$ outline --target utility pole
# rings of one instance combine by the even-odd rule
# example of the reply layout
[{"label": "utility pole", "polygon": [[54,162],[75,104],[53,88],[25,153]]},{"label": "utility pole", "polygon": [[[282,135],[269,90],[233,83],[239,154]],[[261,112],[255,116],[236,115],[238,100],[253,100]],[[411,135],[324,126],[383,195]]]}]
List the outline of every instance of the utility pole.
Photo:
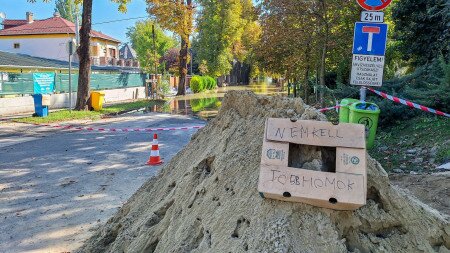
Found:
[{"label": "utility pole", "polygon": [[76,43],[76,48],[78,48],[80,42],[79,33],[79,17],[80,16],[76,15],[75,26]]},{"label": "utility pole", "polygon": [[[154,55],[154,65],[155,70],[154,78],[155,76],[154,83],[155,81],[155,86],[156,96],[157,94],[158,89],[157,80],[157,59],[156,46],[156,42],[155,27],[153,23],[152,26],[152,32]],[[153,94],[153,91],[152,92]]]},{"label": "utility pole", "polygon": [[71,112],[72,108],[72,81],[71,77],[72,67],[72,55],[74,54],[76,46],[74,41],[72,39],[68,41],[68,42],[69,66],[69,109]]}]

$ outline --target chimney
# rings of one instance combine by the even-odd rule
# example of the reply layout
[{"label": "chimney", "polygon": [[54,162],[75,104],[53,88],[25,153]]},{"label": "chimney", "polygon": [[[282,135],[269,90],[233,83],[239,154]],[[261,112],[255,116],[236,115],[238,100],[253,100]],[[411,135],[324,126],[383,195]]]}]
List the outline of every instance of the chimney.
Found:
[{"label": "chimney", "polygon": [[57,18],[62,16],[60,14],[59,12],[58,12],[56,12],[52,15]]},{"label": "chimney", "polygon": [[28,23],[33,23],[34,21],[33,17],[33,13],[31,12],[26,12],[26,19]]}]

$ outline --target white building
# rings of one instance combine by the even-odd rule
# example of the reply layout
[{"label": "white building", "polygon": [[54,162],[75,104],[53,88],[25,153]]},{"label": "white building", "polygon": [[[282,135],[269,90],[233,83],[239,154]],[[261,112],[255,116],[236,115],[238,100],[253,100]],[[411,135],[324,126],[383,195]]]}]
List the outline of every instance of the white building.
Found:
[{"label": "white building", "polygon": [[[0,51],[23,54],[39,57],[64,61],[68,61],[67,44],[68,40],[75,39],[75,24],[63,18],[56,12],[53,17],[42,20],[34,20],[32,12],[26,12],[26,20],[8,20],[6,18],[3,22],[4,29],[0,30]],[[92,30],[90,43],[92,62],[93,65],[103,66],[110,65],[116,65],[119,57],[119,52],[118,48],[120,41],[102,33]]]}]

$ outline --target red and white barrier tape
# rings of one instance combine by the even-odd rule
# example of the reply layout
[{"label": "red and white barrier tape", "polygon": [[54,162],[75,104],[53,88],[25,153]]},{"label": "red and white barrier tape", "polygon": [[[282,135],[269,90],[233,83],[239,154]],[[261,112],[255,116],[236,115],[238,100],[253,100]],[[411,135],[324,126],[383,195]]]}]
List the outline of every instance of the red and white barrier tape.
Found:
[{"label": "red and white barrier tape", "polygon": [[156,128],[102,128],[84,127],[70,126],[72,125],[66,126],[60,125],[38,124],[32,124],[34,125],[61,129],[74,130],[96,131],[103,132],[145,132],[166,131],[182,130],[199,129],[205,127],[203,126],[196,126],[178,127]]},{"label": "red and white barrier tape", "polygon": [[342,106],[340,105],[335,106],[326,108],[318,109],[320,112],[324,112],[336,109],[338,109]]},{"label": "red and white barrier tape", "polygon": [[[186,130],[203,128],[205,126],[186,126],[182,127],[150,128],[102,128],[84,127],[68,125],[60,125],[42,124],[32,123],[31,125],[46,127],[61,129],[72,130],[98,131],[101,132],[146,132],[165,131]],[[8,121],[15,122],[14,120],[8,119],[0,119],[0,121]],[[23,122],[19,122],[17,123],[21,123]]]},{"label": "red and white barrier tape", "polygon": [[380,91],[375,90],[372,88],[366,87],[368,90],[384,98],[404,105],[424,111],[432,113],[438,115],[448,117],[450,117],[450,114],[437,110],[414,103],[404,99],[389,95]]}]

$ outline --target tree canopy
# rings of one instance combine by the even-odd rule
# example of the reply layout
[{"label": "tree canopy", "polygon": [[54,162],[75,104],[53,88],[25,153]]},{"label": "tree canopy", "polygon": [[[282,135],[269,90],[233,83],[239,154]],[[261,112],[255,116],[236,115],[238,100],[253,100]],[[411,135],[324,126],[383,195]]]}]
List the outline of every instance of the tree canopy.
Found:
[{"label": "tree canopy", "polygon": [[[127,35],[131,42],[133,48],[136,52],[141,66],[144,70],[149,73],[153,73],[154,71],[155,61],[159,68],[160,63],[160,59],[164,56],[169,49],[175,47],[178,43],[170,36],[166,35],[159,25],[150,20],[140,21],[136,22],[135,26],[128,29]],[[154,25],[155,37],[155,43],[153,43],[153,37],[152,28]],[[156,48],[156,56],[154,53]]]},{"label": "tree canopy", "polygon": [[250,50],[253,43],[257,41],[254,36],[258,36],[258,25],[256,22],[256,17],[254,8],[250,0],[226,0],[220,1],[200,0],[198,1],[202,8],[197,20],[198,24],[198,30],[197,45],[198,57],[197,61],[202,65],[201,69],[209,75],[216,76],[221,76],[229,73],[232,67],[231,62],[234,60],[244,61]]},{"label": "tree canopy", "polygon": [[59,12],[61,16],[61,17],[74,23],[76,22],[76,19],[77,15],[80,19],[81,15],[80,4],[75,2],[77,1],[75,0],[56,0],[55,5],[55,12]]},{"label": "tree canopy", "polygon": [[399,41],[399,45],[396,49],[400,50],[404,59],[410,61],[415,66],[420,66],[428,63],[438,58],[441,53],[446,59],[450,50],[450,2],[447,0],[403,0],[395,3],[392,12],[392,18],[395,25],[394,39]]},{"label": "tree canopy", "polygon": [[181,40],[179,59],[179,72],[180,78],[177,95],[184,95],[185,93],[186,76],[188,71],[187,68],[188,57],[190,45],[190,37],[194,28],[193,20],[194,22],[194,14],[195,10],[192,0],[146,0],[149,6],[147,10],[149,13],[163,29],[169,30],[179,35]]}]

